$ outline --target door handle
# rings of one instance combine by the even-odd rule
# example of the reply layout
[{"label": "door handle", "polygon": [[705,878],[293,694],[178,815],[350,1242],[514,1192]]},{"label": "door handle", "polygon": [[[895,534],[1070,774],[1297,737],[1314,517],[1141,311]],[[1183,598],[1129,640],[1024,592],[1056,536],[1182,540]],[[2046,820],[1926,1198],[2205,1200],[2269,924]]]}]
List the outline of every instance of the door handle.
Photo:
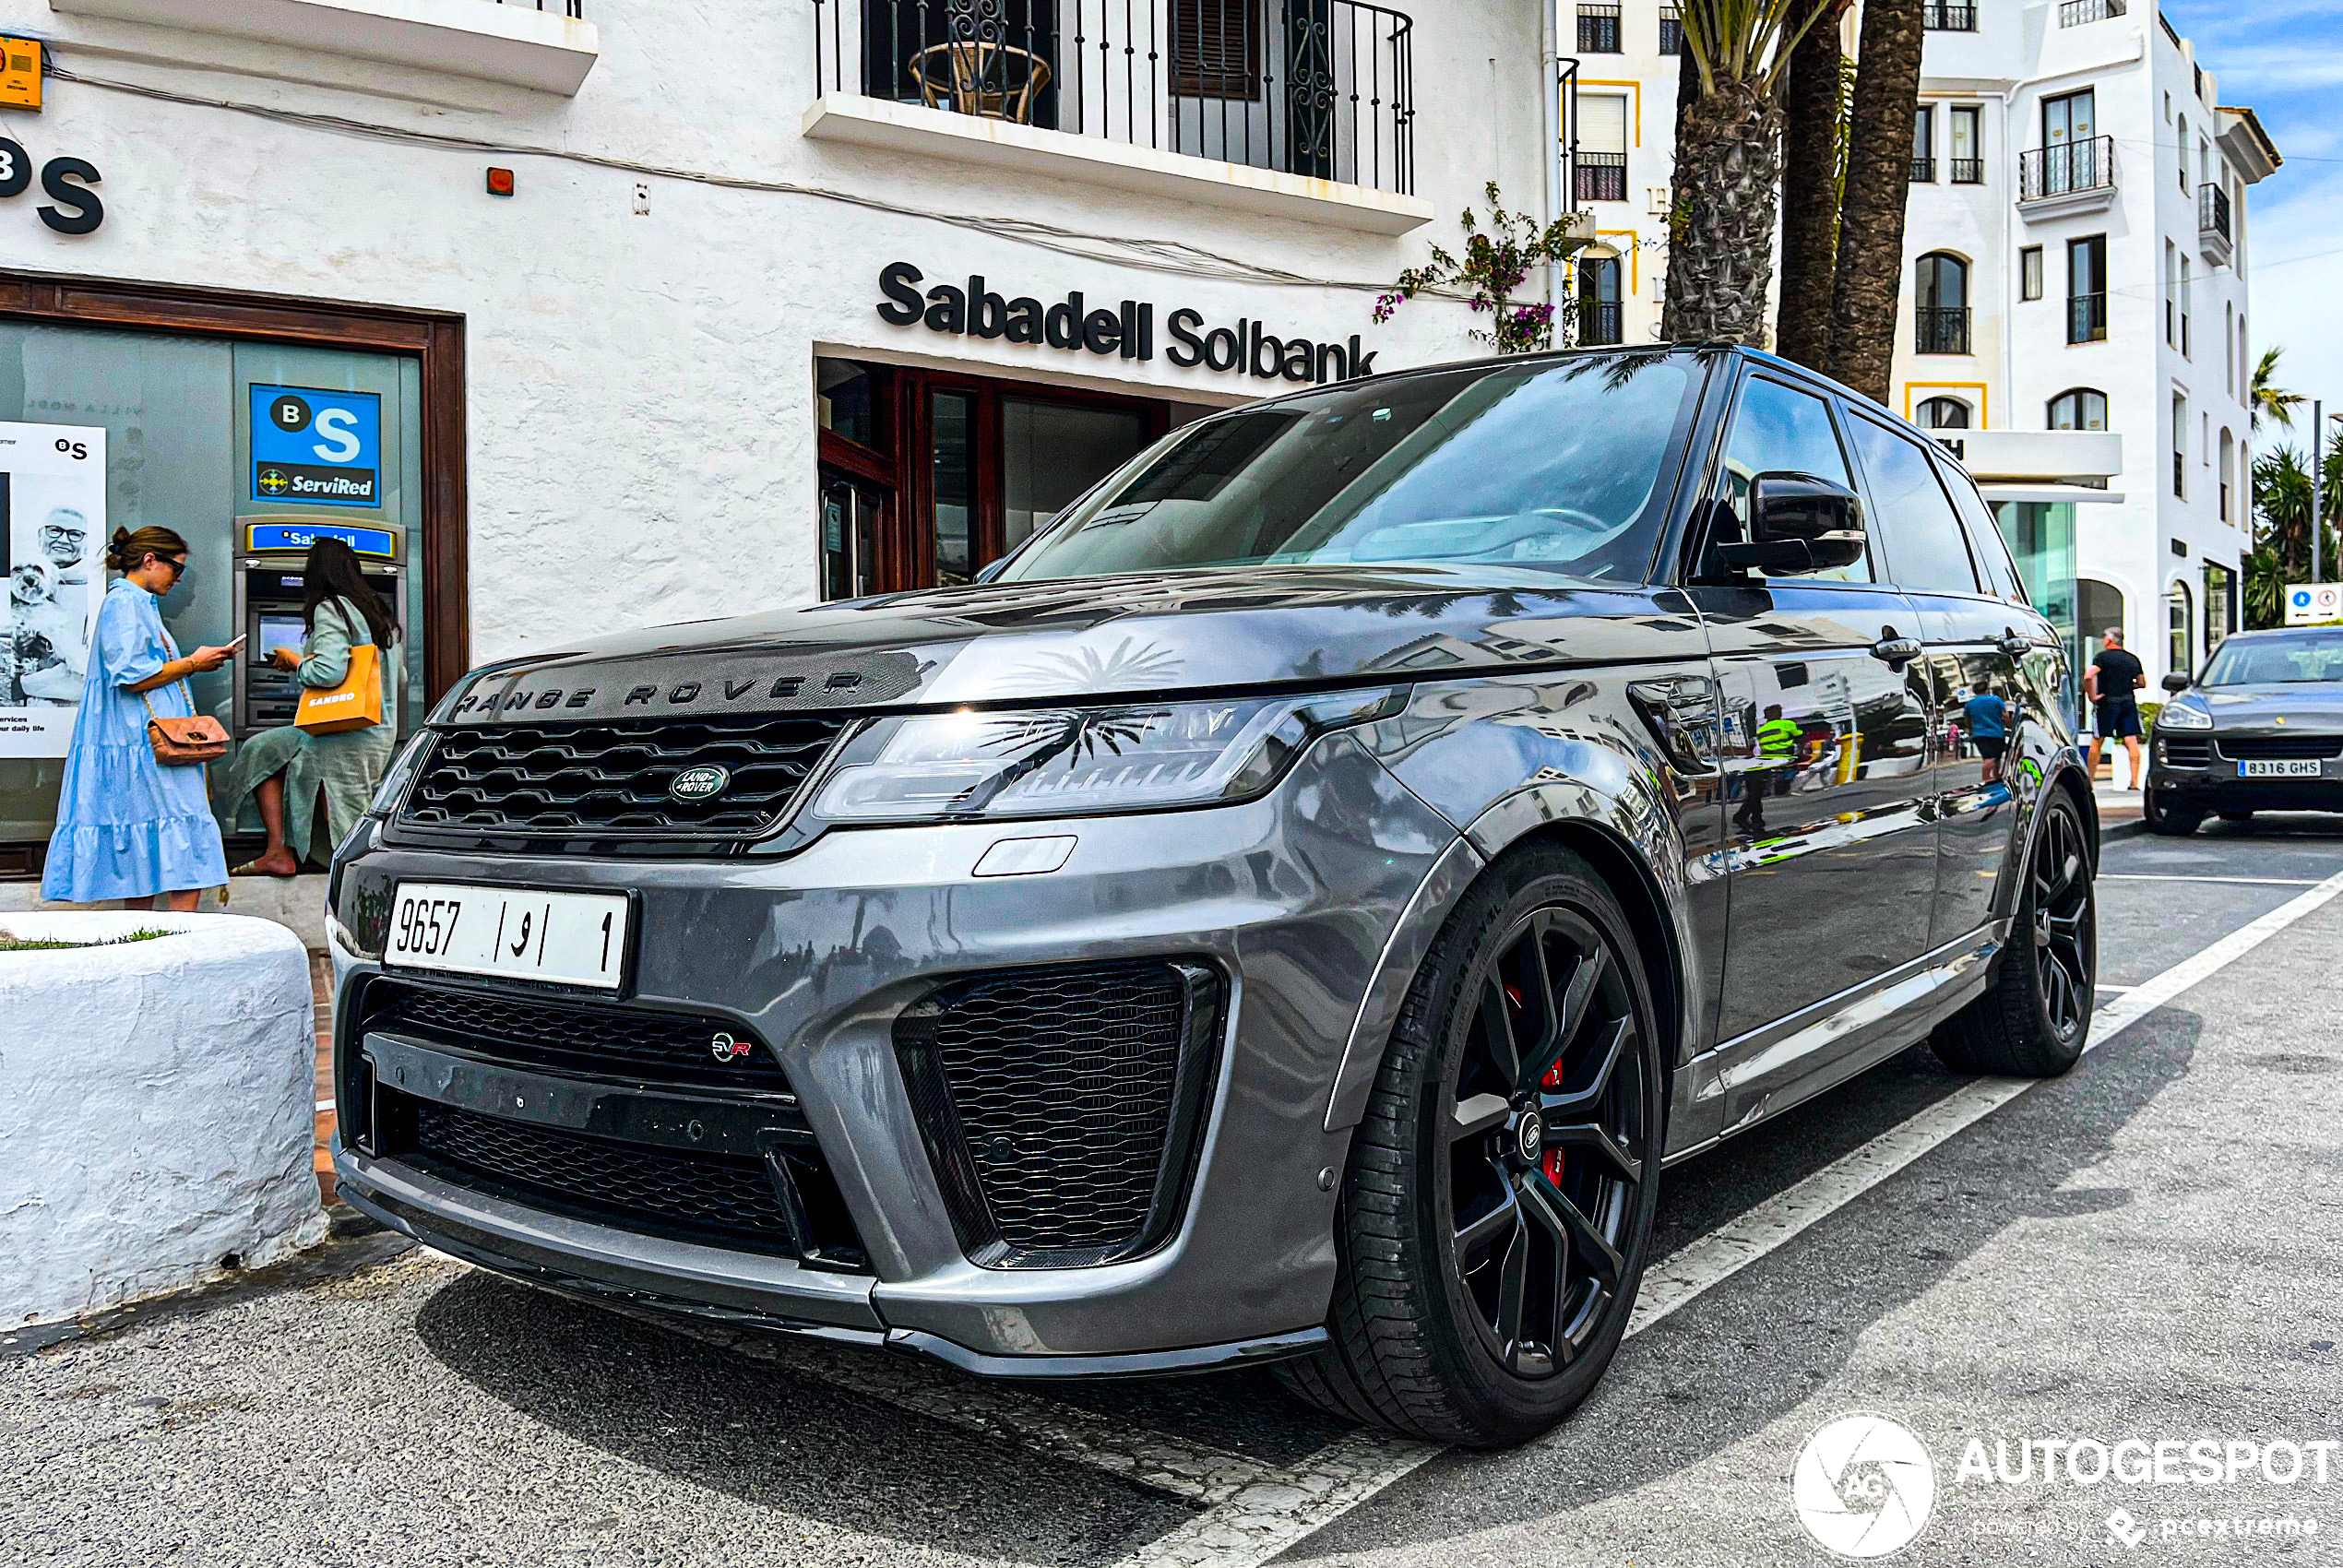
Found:
[{"label": "door handle", "polygon": [[1883,627],[1882,638],[1872,646],[1871,654],[1897,671],[1921,657],[1925,650],[1921,641],[1897,635],[1892,627]]},{"label": "door handle", "polygon": [[2012,659],[2022,659],[2033,651],[2035,645],[2031,637],[2017,633],[2013,629],[2005,629],[2004,636],[1999,639],[1997,645],[2000,651]]}]

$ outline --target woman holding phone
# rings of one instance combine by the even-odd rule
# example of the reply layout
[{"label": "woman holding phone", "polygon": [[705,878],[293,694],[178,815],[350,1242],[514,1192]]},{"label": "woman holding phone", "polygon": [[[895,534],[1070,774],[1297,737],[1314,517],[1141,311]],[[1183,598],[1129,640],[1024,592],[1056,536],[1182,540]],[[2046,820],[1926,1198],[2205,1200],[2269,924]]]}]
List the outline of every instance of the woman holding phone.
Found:
[{"label": "woman holding phone", "polygon": [[289,725],[267,731],[241,745],[233,761],[229,796],[234,811],[248,794],[256,801],[268,839],[263,854],[232,873],[289,878],[297,874],[313,849],[312,821],[322,804],[328,837],[317,848],[321,861],[362,816],[393,756],[396,742],[396,694],[402,678],[392,647],[398,634],[389,604],[366,581],[355,552],[341,540],[322,537],[309,546],[303,567],[304,639],[299,650],[275,649],[269,661],[308,691],[331,690],[350,678],[352,647],[372,643],[377,650],[384,721],[340,732],[316,733]]},{"label": "woman holding phone", "polygon": [[82,700],[65,763],[57,821],[48,850],[41,890],[45,898],[81,903],[120,898],[132,907],[153,908],[159,896],[171,911],[193,911],[202,890],[227,881],[221,837],[207,799],[204,768],[161,766],[147,733],[149,718],[189,718],[196,714],[187,675],[219,669],[238,646],[202,647],[183,657],[161,619],[161,599],[185,579],[188,546],[173,529],[152,526],[114,531],[105,564],[123,575],[111,585],[95,623]]}]

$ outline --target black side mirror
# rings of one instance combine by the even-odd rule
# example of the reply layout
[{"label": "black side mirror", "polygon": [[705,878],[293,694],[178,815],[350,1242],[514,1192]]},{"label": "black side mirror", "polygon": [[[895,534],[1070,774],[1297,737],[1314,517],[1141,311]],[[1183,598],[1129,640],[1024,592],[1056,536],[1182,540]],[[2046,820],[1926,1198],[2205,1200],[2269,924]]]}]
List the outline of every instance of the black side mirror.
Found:
[{"label": "black side mirror", "polygon": [[2163,678],[2161,683],[2166,692],[2178,693],[2188,690],[2193,683],[2191,678],[2185,672],[2175,671],[2167,673]]},{"label": "black side mirror", "polygon": [[1861,497],[1843,484],[1812,474],[1769,470],[1752,481],[1750,540],[1718,545],[1719,557],[1729,566],[1782,576],[1850,565],[1863,557],[1865,540]]}]

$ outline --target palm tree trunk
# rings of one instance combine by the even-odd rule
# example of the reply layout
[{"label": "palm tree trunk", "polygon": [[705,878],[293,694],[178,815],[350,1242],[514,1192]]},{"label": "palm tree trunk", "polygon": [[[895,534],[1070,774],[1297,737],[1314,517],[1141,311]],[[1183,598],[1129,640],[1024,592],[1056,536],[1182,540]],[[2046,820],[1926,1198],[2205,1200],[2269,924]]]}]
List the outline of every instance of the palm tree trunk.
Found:
[{"label": "palm tree trunk", "polygon": [[1773,239],[1781,163],[1782,116],[1778,102],[1755,84],[1719,75],[1710,94],[1679,102],[1679,134],[1671,203],[1667,297],[1668,336],[1678,342],[1727,340],[1762,346],[1766,333],[1765,309],[1773,270]]},{"label": "palm tree trunk", "polygon": [[1827,371],[1839,211],[1837,165],[1842,66],[1838,24],[1851,0],[1809,0],[1813,23],[1792,53],[1787,79],[1782,209],[1782,255],[1776,352],[1816,370]]},{"label": "palm tree trunk", "polygon": [[1849,158],[1839,232],[1831,321],[1830,373],[1847,386],[1885,404],[1889,397],[1903,267],[1903,244],[1923,33],[1921,0],[1865,0],[1859,48],[1860,66],[1850,116]]}]

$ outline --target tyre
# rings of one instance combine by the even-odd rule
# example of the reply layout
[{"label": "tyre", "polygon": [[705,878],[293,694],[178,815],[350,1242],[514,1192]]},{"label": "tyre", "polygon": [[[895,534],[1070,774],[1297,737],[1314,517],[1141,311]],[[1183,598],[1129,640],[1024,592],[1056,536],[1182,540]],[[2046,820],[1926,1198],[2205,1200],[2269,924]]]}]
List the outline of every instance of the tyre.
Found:
[{"label": "tyre", "polygon": [[2053,790],[2042,796],[2042,817],[2024,877],[2010,939],[2001,954],[1987,992],[1936,1029],[1931,1042],[1945,1063],[1958,1072],[2022,1076],[2052,1076],[2068,1070],[2082,1053],[2095,1001],[2096,916],[2094,876],[2079,812],[2064,792]]},{"label": "tyre", "polygon": [[1330,1347],[1280,1371],[1290,1389],[1330,1412],[1430,1441],[1493,1448],[1526,1440],[1552,1427],[1593,1390],[1623,1333],[1651,1240],[1665,1103],[1664,1052],[1643,958],[1618,902],[1582,858],[1547,845],[1502,860],[1465,896],[1429,953],[1394,1028],[1364,1119],[1355,1133],[1336,1225],[1339,1269],[1329,1317]]},{"label": "tyre", "polygon": [[2205,814],[2201,809],[2172,808],[2159,804],[2159,792],[2150,789],[2146,794],[2143,804],[2143,817],[2149,831],[2159,835],[2186,837],[2194,834],[2202,823]]}]

